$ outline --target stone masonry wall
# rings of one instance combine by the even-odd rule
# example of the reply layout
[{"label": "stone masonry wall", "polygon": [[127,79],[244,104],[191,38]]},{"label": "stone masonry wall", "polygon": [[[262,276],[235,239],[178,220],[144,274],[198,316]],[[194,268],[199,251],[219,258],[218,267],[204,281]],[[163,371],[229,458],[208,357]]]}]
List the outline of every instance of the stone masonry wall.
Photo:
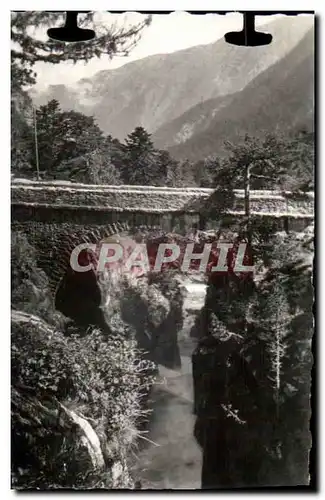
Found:
[{"label": "stone masonry wall", "polygon": [[[33,207],[37,209],[50,207],[70,210],[123,213],[127,212],[149,214],[187,213],[188,214],[199,213],[203,205],[207,203],[213,193],[213,189],[191,188],[170,188],[146,186],[108,186],[75,184],[67,182],[24,182],[15,181],[11,187],[11,202],[13,206]],[[305,195],[295,195],[278,191],[251,191],[250,202],[252,214],[279,217],[287,216],[297,218],[313,218],[314,204],[314,196],[312,192]],[[234,205],[230,213],[241,215],[244,210],[244,191],[236,190],[235,195]]]}]

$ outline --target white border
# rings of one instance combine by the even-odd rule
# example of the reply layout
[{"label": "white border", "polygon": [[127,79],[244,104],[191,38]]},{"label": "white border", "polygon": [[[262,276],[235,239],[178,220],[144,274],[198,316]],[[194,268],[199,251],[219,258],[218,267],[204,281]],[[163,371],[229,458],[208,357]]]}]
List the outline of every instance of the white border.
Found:
[{"label": "white border", "polygon": [[[154,2],[147,0],[112,0],[105,2],[101,0],[95,0],[90,2],[89,0],[78,0],[78,2],[57,0],[52,7],[49,4],[46,8],[54,8],[58,10],[66,10],[68,4],[70,9],[89,10],[93,10],[102,11],[106,10],[113,11],[119,11],[123,10],[128,11],[145,10],[150,11],[169,10],[173,11],[178,10],[244,10],[268,10],[273,11],[280,10],[315,10],[316,6],[320,7],[322,2],[297,0],[293,3],[288,0],[276,0],[262,3],[258,0],[249,0],[244,2],[241,0],[231,0],[227,2],[214,0],[203,0],[199,2],[196,0],[155,0]],[[44,0],[30,0],[27,5],[26,1],[22,0],[12,1],[10,6],[11,10],[41,10],[45,8]]]},{"label": "white border", "polygon": [[[1,395],[2,407],[0,428],[2,433],[1,445],[1,480],[0,485],[1,499],[15,494],[9,491],[10,479],[10,459],[8,446],[10,433],[10,339],[9,335],[10,327],[9,313],[10,309],[9,289],[10,277],[10,247],[10,174],[10,82],[9,78],[10,56],[9,8],[12,10],[41,10],[45,9],[62,10],[70,9],[89,10],[124,10],[128,11],[143,10],[254,10],[314,10],[320,18],[324,12],[325,3],[320,1],[301,1],[275,0],[261,3],[260,0],[233,1],[201,0],[155,0],[154,2],[146,0],[112,0],[105,2],[96,0],[90,1],[81,0],[77,2],[57,0],[53,2],[44,4],[44,0],[30,0],[29,2],[18,0],[12,2],[8,8],[3,8],[0,20],[1,52],[0,50],[2,74],[0,81],[1,87],[2,111],[1,115],[2,163],[1,180],[0,184],[2,205],[1,210],[1,260],[2,264],[1,279],[1,344]],[[323,228],[325,213],[325,195],[324,176],[321,171],[325,166],[322,165],[322,145],[325,141],[321,127],[321,118],[324,110],[322,101],[319,95],[318,101],[319,109],[319,138],[320,148],[318,158],[318,176],[319,196],[320,203],[318,208],[319,222],[318,246],[322,246],[324,233]],[[318,304],[319,313],[318,344],[319,387],[324,379],[325,363],[320,363],[320,357],[323,352],[323,344],[320,339],[324,331],[321,313],[325,308]],[[321,33],[321,19],[318,20],[319,54],[319,81],[323,81],[324,56],[325,52],[324,37]],[[323,257],[319,251],[320,255],[317,277],[320,294],[324,279],[324,267],[321,263]],[[323,433],[319,431],[319,455],[323,449]],[[167,492],[159,492],[154,495],[167,495],[170,499],[178,494]],[[322,487],[323,468],[319,467],[319,480]],[[322,405],[320,400],[319,405],[320,412],[319,423],[322,423]],[[230,496],[217,493],[219,498]],[[80,494],[75,494],[75,498],[82,498]],[[60,498],[64,498],[66,494],[61,493]],[[276,497],[285,497],[284,493]],[[116,494],[107,492],[112,497]],[[119,498],[125,494],[118,493]],[[37,498],[43,498],[44,493]],[[57,495],[52,493],[53,499]],[[200,495],[200,491],[194,495]],[[319,92],[321,87],[319,82]]]}]

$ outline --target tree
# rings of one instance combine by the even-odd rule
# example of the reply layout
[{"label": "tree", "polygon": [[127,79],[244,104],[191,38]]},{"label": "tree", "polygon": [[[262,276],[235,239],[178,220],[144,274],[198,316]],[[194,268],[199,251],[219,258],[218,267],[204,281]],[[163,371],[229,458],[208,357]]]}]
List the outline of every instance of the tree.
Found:
[{"label": "tree", "polygon": [[290,145],[288,153],[289,158],[287,171],[283,175],[283,183],[288,190],[295,191],[312,191],[314,187],[315,151],[314,132],[303,129],[296,132],[290,139]]},{"label": "tree", "polygon": [[[70,44],[49,40],[43,41],[42,32],[46,32],[47,28],[64,23],[65,12],[31,11],[12,12],[11,19],[11,31],[12,49],[11,53],[12,123],[12,138],[11,155],[12,171],[17,174],[32,177],[35,170],[35,138],[32,119],[28,116],[33,109],[30,101],[28,113],[20,110],[16,103],[26,97],[22,87],[34,84],[36,76],[34,67],[37,62],[42,62],[56,64],[66,61],[76,62],[80,60],[87,62],[94,57],[99,58],[106,55],[111,59],[115,54],[126,55],[133,48],[141,36],[143,29],[150,24],[151,18],[147,17],[141,22],[132,26],[119,28],[115,26],[95,26],[96,36],[95,40],[90,43],[84,42]],[[52,104],[38,110],[37,116],[40,138],[41,162],[54,174],[52,168],[60,163],[64,165],[72,158],[89,153],[89,144],[92,140],[91,135],[99,135],[99,128],[94,126],[94,120],[90,117],[80,118],[84,115],[71,112],[59,115],[58,104]],[[80,26],[93,25],[94,12],[80,15]],[[83,136],[76,149],[75,138],[69,136],[72,127],[75,134],[79,137]],[[55,141],[53,144],[50,130],[54,133]],[[76,121],[79,121],[80,127],[76,127]],[[47,124],[51,128],[46,131]]]},{"label": "tree", "polygon": [[111,159],[101,147],[82,156],[63,162],[60,166],[60,170],[65,173],[71,181],[89,184],[101,184],[114,185],[121,184],[121,179],[119,171],[113,163]]},{"label": "tree", "polygon": [[32,177],[36,168],[33,167],[33,158],[35,155],[34,140],[32,124],[32,105],[31,100],[25,92],[23,92],[19,95],[11,95],[11,171],[14,175]]},{"label": "tree", "polygon": [[154,148],[151,136],[144,128],[139,126],[132,133],[128,135],[123,146],[123,151],[124,167],[122,173],[124,183],[127,184],[150,185],[155,184],[155,181],[159,175],[159,166],[157,162],[157,152]]},{"label": "tree", "polygon": [[159,173],[159,177],[157,177],[156,184],[157,185],[174,187],[173,173],[177,167],[178,163],[177,161],[173,159],[168,151],[161,150],[157,152],[157,170]]},{"label": "tree", "polygon": [[46,171],[47,175],[54,173],[54,169],[59,165],[60,161],[59,159],[60,153],[64,144],[64,134],[63,127],[61,127],[61,111],[59,102],[56,100],[51,100],[50,102],[36,110],[38,153],[41,171]]},{"label": "tree", "polygon": [[219,171],[221,167],[220,161],[218,157],[209,157],[205,159],[198,161],[194,166],[194,178],[197,186],[204,188],[211,188],[215,187],[215,180]]},{"label": "tree", "polygon": [[[306,248],[306,243],[297,242],[296,238],[278,236],[274,236],[269,253],[269,265],[263,277],[257,285],[256,293],[251,304],[249,316],[249,326],[245,350],[248,357],[255,360],[255,369],[265,388],[265,401],[269,401],[268,407],[273,409],[268,418],[273,437],[268,443],[266,459],[273,462],[272,468],[276,482],[283,485],[304,484],[308,482],[308,453],[311,443],[309,431],[311,371],[312,365],[311,342],[313,331],[313,319],[312,254],[311,249]],[[257,359],[263,359],[262,365],[258,366]]]},{"label": "tree", "polygon": [[138,125],[133,132],[128,135],[125,141],[126,150],[130,151],[130,159],[134,159],[138,158],[140,154],[153,150],[153,143],[151,139],[151,135],[142,127]]},{"label": "tree", "polygon": [[36,110],[38,149],[40,169],[49,178],[67,177],[63,174],[68,161],[73,159],[80,158],[97,149],[104,141],[103,133],[96,123],[93,117],[84,115],[82,113],[71,111],[61,112],[59,101],[51,100],[50,102]]},{"label": "tree", "polygon": [[177,161],[173,160],[169,165],[168,174],[168,182],[170,186],[177,187],[192,187],[197,186],[194,175],[194,167],[192,163],[188,160],[182,161]]},{"label": "tree", "polygon": [[[269,135],[263,139],[253,138],[246,135],[244,141],[238,144],[226,142],[226,146],[230,154],[216,174],[214,182],[218,190],[231,192],[235,189],[244,189],[245,231],[248,243],[251,244],[253,236],[251,212],[250,207],[250,189],[276,189],[285,190],[289,188],[296,190],[310,186],[310,182],[306,184],[307,178],[311,181],[311,173],[313,169],[312,144],[312,138],[308,134],[285,138]],[[297,176],[297,166],[308,158],[309,164],[309,172],[303,176]],[[229,206],[224,207],[225,211],[231,207],[232,197],[229,197]],[[287,179],[291,180],[290,184]]]},{"label": "tree", "polygon": [[[11,39],[13,43],[11,54],[11,75],[13,88],[18,88],[35,83],[34,65],[38,62],[57,64],[66,61],[76,62],[80,60],[87,62],[94,57],[100,58],[103,54],[111,58],[117,54],[126,56],[138,41],[144,28],[150,24],[151,18],[147,16],[141,23],[125,28],[118,28],[112,25],[108,27],[101,25],[95,27],[97,37],[91,43],[85,42],[67,43],[50,40],[45,41],[37,37],[37,29],[46,32],[47,28],[64,23],[65,12],[35,11],[24,11],[22,12],[13,12],[11,16]],[[91,25],[93,28],[94,12],[89,13],[80,15],[81,19],[79,23],[83,27]]]},{"label": "tree", "polygon": [[262,141],[250,137],[246,134],[244,142],[238,145],[234,145],[228,142],[226,145],[231,153],[228,164],[229,172],[235,187],[239,187],[244,189],[244,207],[246,223],[246,232],[248,244],[251,245],[252,239],[251,227],[250,194],[254,178],[256,189],[259,182],[266,188],[272,187],[277,184],[278,179],[282,172],[281,165],[283,158],[281,154],[284,150],[285,146],[283,142],[272,136],[268,136]]},{"label": "tree", "polygon": [[[307,240],[298,242],[295,235],[274,234],[265,259],[264,265],[248,288],[245,283],[234,276],[210,276],[205,305],[201,313],[198,336],[203,337],[198,344],[202,349],[201,368],[193,364],[193,371],[196,402],[203,402],[201,415],[198,414],[196,429],[199,434],[207,437],[203,443],[206,470],[216,479],[222,480],[222,471],[229,473],[226,479],[233,488],[238,480],[238,486],[264,486],[271,483],[280,486],[308,484],[308,454],[311,444],[309,429],[310,422],[310,394],[312,359],[311,344],[313,321],[312,250],[306,246]],[[237,340],[233,355],[241,358],[240,367],[245,368],[244,372],[240,369],[232,380],[233,367],[221,347],[229,344],[228,340]],[[220,415],[220,409],[226,401],[228,413],[224,420]],[[200,387],[200,379],[208,371],[205,386]],[[220,455],[215,450],[222,450],[224,459],[220,462]],[[257,383],[255,388],[251,383],[254,379]],[[223,380],[221,374],[225,372]]]},{"label": "tree", "polygon": [[61,111],[59,101],[52,100],[45,105],[36,110],[36,132],[33,126],[33,118],[29,117],[30,125],[18,111],[17,106],[13,103],[12,115],[14,120],[12,124],[12,171],[16,174],[34,178],[36,170],[35,163],[35,131],[37,135],[38,154],[41,176],[50,179],[62,179],[88,183],[99,183],[114,184],[122,182],[118,167],[115,164],[116,154],[121,148],[121,144],[109,137],[105,137],[93,118],[74,111]]},{"label": "tree", "polygon": [[99,150],[97,150],[90,154],[90,182],[96,184],[118,185],[122,183],[119,171],[117,169],[109,157]]}]

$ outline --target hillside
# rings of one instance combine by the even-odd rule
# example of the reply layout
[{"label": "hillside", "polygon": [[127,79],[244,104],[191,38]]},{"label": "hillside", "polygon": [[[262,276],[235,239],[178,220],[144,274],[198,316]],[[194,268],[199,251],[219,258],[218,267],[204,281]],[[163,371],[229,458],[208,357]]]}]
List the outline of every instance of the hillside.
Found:
[{"label": "hillside", "polygon": [[38,104],[42,104],[53,98],[58,99],[64,109],[74,109],[96,117],[101,128],[114,137],[122,139],[137,126],[141,125],[152,133],[164,124],[176,118],[198,103],[241,90],[260,73],[287,54],[302,38],[314,22],[311,17],[279,18],[269,24],[263,26],[263,31],[269,31],[274,37],[271,45],[257,48],[238,47],[227,44],[222,38],[213,44],[194,47],[169,54],[161,54],[147,57],[125,65],[115,70],[101,71],[91,78],[80,80],[74,88],[63,85],[50,86],[45,93],[38,95],[32,92],[34,101]]},{"label": "hillside", "polygon": [[[157,146],[166,147],[170,144],[169,151],[175,158],[188,158],[192,160],[200,159],[216,153],[221,154],[224,140],[234,141],[247,133],[256,136],[278,130],[284,133],[289,130],[301,128],[313,129],[314,91],[314,32],[312,28],[294,49],[285,57],[260,74],[241,91],[231,96],[206,102],[200,106],[190,110],[181,117],[157,131],[154,137]],[[194,133],[186,140],[185,132],[192,129]],[[180,144],[182,137],[185,141]],[[179,145],[174,144],[179,140]]]},{"label": "hillside", "polygon": [[228,94],[202,102],[191,108],[183,114],[170,122],[168,122],[158,129],[153,135],[153,139],[155,146],[161,149],[169,149],[173,146],[176,146],[185,143],[195,135],[207,130],[215,116],[225,107],[232,102],[235,94]]}]

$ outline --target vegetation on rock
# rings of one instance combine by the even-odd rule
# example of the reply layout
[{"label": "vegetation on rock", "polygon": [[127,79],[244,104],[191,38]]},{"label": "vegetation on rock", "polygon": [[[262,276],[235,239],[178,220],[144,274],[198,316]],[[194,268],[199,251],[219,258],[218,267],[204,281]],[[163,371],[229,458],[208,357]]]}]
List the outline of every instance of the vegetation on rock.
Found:
[{"label": "vegetation on rock", "polygon": [[[197,367],[194,373],[194,382],[197,387],[202,377],[206,377],[205,386],[196,394],[197,432],[199,436],[203,435],[207,441],[201,441],[205,457],[203,487],[222,486],[276,485],[285,486],[309,483],[308,468],[308,456],[311,444],[309,429],[311,374],[312,363],[311,344],[313,328],[312,250],[309,246],[307,236],[300,240],[294,235],[277,234],[270,235],[271,243],[259,257],[264,260],[257,265],[258,273],[244,281],[232,274],[222,279],[211,276],[209,281],[205,306],[196,327],[201,337],[194,358]],[[225,440],[219,443],[219,449],[227,466],[223,467],[212,449],[221,429]],[[209,372],[208,351],[213,363],[220,363],[218,379],[216,370]],[[207,414],[217,419],[213,425]]]},{"label": "vegetation on rock", "polygon": [[[95,329],[85,332],[74,326],[59,314],[51,310],[49,298],[46,294],[46,278],[35,264],[33,250],[21,235],[13,234],[12,255],[13,264],[12,329],[11,355],[12,363],[12,426],[13,446],[12,463],[14,487],[39,489],[74,487],[132,488],[133,481],[128,472],[128,459],[140,434],[139,427],[147,417],[147,412],[145,400],[153,380],[154,365],[145,359],[134,338],[126,333],[126,324],[112,324],[112,334]],[[94,464],[94,458],[85,445],[85,437],[81,431],[79,420],[88,424],[99,441],[100,447],[98,453],[102,454],[104,461],[98,471]],[[119,477],[113,471],[120,468]]]}]

